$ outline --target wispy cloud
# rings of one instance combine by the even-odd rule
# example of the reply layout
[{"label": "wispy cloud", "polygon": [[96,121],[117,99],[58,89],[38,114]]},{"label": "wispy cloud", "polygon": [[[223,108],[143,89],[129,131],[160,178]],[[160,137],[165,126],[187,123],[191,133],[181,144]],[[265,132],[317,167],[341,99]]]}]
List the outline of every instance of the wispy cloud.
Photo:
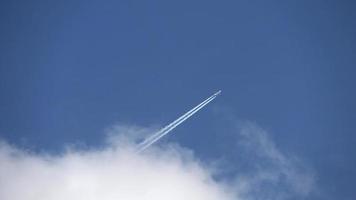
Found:
[{"label": "wispy cloud", "polygon": [[195,199],[193,200],[276,199],[291,196],[305,197],[311,192],[314,186],[314,176],[301,162],[296,159],[287,156],[277,149],[268,136],[266,132],[254,125],[250,124],[238,131],[241,135],[243,147],[249,153],[249,157],[255,157],[251,171],[236,173],[233,182],[222,177],[216,180],[214,171],[195,156],[192,150],[175,145],[166,145],[152,148],[147,152],[140,154],[135,153],[132,136],[135,138],[155,131],[150,128],[134,126],[116,126],[110,129],[108,142],[105,148],[84,150],[72,148],[59,155],[47,155],[28,152],[9,145],[4,142],[0,144],[0,200],[57,200],[62,199],[109,200],[113,199],[138,200],[153,199],[158,200]]},{"label": "wispy cloud", "polygon": [[267,132],[256,125],[252,123],[246,123],[240,127],[239,136],[239,144],[245,153],[245,157],[242,161],[246,162],[247,168],[244,172],[238,174],[236,183],[239,187],[240,195],[242,195],[248,199],[285,199],[296,198],[300,199],[306,197],[316,190],[315,180],[315,174],[310,167],[296,156],[284,153],[278,149],[273,141],[269,137]]}]

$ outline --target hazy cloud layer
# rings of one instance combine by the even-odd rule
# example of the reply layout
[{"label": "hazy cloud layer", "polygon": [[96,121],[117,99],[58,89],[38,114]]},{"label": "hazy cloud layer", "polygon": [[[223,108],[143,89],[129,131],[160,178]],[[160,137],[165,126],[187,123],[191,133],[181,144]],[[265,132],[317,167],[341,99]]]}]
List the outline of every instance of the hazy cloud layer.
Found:
[{"label": "hazy cloud layer", "polygon": [[282,199],[302,199],[309,196],[311,193],[316,192],[315,175],[312,169],[294,155],[286,154],[280,151],[269,137],[266,131],[251,123],[247,123],[240,128],[238,146],[244,156],[240,156],[241,159],[247,167],[247,170],[237,172],[236,185],[239,190],[239,194],[245,198],[243,199],[271,199],[275,200]]},{"label": "hazy cloud layer", "polygon": [[135,153],[131,143],[136,136],[150,133],[153,129],[130,126],[117,126],[111,129],[107,146],[101,149],[87,150],[70,149],[60,155],[48,155],[31,153],[9,145],[4,142],[0,144],[0,199],[5,200],[103,200],[115,200],[119,199],[130,200],[180,200],[184,199],[205,200],[262,199],[287,199],[291,197],[306,197],[314,189],[314,176],[301,162],[294,158],[288,157],[279,151],[268,137],[267,133],[252,124],[244,126],[241,130],[235,130],[241,135],[239,145],[249,153],[249,157],[256,157],[250,170],[234,174],[234,179],[221,177],[215,180],[214,169],[209,168],[207,163],[203,163],[195,156],[191,150],[174,145],[157,146],[142,154]]}]

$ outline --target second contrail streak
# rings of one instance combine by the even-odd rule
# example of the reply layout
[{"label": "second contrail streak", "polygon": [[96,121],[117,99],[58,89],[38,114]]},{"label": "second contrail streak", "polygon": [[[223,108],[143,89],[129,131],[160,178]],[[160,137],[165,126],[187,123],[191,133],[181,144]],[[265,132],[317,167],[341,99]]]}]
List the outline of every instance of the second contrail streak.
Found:
[{"label": "second contrail streak", "polygon": [[167,134],[171,131],[176,127],[182,123],[201,109],[206,105],[216,98],[221,92],[222,91],[218,91],[210,97],[192,109],[187,112],[183,115],[174,121],[157,132],[143,141],[143,142],[138,145],[138,150],[136,151],[140,152],[146,149],[150,146],[156,142],[161,138]]}]

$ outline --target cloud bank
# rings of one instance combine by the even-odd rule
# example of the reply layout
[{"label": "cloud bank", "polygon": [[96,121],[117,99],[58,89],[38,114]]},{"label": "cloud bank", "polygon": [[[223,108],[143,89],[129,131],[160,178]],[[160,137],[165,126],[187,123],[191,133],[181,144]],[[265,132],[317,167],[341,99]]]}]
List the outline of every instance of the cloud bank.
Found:
[{"label": "cloud bank", "polygon": [[308,196],[314,188],[314,175],[299,162],[286,156],[278,150],[262,129],[257,128],[253,125],[249,125],[238,131],[240,135],[240,146],[249,152],[249,157],[256,156],[256,161],[252,162],[250,170],[235,173],[233,178],[221,177],[217,179],[216,170],[198,159],[191,150],[175,145],[156,146],[143,153],[137,154],[132,143],[133,139],[140,135],[153,132],[150,128],[146,128],[130,126],[117,126],[111,129],[107,144],[104,148],[83,150],[72,148],[59,155],[39,154],[29,152],[10,145],[4,142],[0,143],[0,199],[5,200],[112,200],[180,200],[184,199],[209,200],[286,199],[293,197],[298,197],[302,198]]}]

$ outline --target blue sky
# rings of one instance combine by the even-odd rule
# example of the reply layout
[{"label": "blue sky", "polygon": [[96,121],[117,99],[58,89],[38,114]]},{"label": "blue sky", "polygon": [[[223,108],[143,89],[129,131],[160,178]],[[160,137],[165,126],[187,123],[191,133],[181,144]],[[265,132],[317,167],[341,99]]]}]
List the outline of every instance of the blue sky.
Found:
[{"label": "blue sky", "polygon": [[[356,24],[355,3],[348,1],[154,1],[147,2],[129,1],[92,1],[1,1],[0,9],[0,137],[9,143],[42,151],[59,152],[65,144],[82,143],[91,146],[101,146],[105,138],[105,130],[117,123],[145,126],[160,126],[170,122],[181,114],[220,89],[223,93],[213,103],[181,126],[171,135],[163,140],[173,141],[194,151],[203,160],[216,159],[223,155],[237,165],[241,162],[233,149],[236,137],[231,129],[236,123],[251,121],[266,130],[280,150],[297,155],[316,171],[319,190],[330,199],[354,199],[356,195],[353,187],[356,183],[356,138],[355,134],[356,107],[355,80]],[[326,199],[316,195],[313,199]]]}]

